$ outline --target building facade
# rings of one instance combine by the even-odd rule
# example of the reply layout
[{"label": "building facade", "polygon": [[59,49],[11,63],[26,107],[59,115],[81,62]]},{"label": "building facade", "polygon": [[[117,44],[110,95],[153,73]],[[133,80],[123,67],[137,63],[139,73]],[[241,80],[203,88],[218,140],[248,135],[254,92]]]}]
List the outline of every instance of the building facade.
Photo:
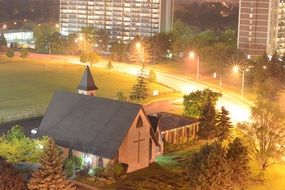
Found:
[{"label": "building facade", "polygon": [[33,31],[21,29],[8,29],[3,31],[4,36],[7,42],[7,44],[9,47],[11,43],[24,44],[30,44],[34,42],[34,38]]},{"label": "building facade", "polygon": [[174,8],[174,0],[60,0],[60,21],[61,33],[64,35],[80,32],[81,29],[85,27],[93,27],[97,29],[104,29],[109,31],[110,37],[112,39],[128,41],[135,37],[135,36],[148,37],[160,32],[166,32],[172,29]]},{"label": "building facade", "polygon": [[248,55],[248,57],[254,57],[262,55],[266,53],[271,56],[275,51],[279,54],[285,54],[285,4],[283,0],[240,0],[240,4],[238,34],[238,48]]}]

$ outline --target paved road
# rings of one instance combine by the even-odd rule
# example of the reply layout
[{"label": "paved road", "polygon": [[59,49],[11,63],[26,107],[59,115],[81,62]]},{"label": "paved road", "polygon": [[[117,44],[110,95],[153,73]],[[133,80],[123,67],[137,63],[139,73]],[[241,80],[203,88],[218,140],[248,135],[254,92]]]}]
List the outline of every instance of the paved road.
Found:
[{"label": "paved road", "polygon": [[25,119],[17,121],[11,122],[5,124],[1,124],[0,127],[0,137],[3,134],[7,134],[5,133],[13,127],[13,126],[18,125],[22,126],[24,131],[25,135],[32,137],[31,134],[31,130],[35,128],[38,128],[41,122],[42,118],[43,117],[37,117],[35,118]]},{"label": "paved road", "polygon": [[[155,70],[157,77],[157,81],[174,89],[184,94],[188,94],[190,92],[203,89],[208,88],[215,91],[220,91],[220,89],[212,86],[207,86],[209,85],[201,83],[192,80],[183,75],[168,73],[166,71],[162,72],[158,70]],[[223,106],[230,111],[233,122],[239,122],[248,120],[250,116],[250,108],[253,104],[253,103],[243,98],[239,95],[235,93],[228,91],[223,90],[223,97],[219,101],[217,106],[219,107]],[[74,64],[81,64],[78,57],[71,56],[49,55],[35,54],[31,54],[31,58],[46,60],[51,60],[56,63],[56,61]],[[113,62],[113,69],[119,72],[128,74],[136,76],[141,67],[140,65],[121,63],[117,62]],[[107,62],[102,60],[101,62],[94,64],[95,67],[106,68]]]}]

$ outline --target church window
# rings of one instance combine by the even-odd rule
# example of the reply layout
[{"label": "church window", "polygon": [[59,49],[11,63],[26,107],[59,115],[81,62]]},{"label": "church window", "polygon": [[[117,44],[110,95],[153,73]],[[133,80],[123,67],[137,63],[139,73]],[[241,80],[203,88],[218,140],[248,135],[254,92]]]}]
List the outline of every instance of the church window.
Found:
[{"label": "church window", "polygon": [[103,158],[101,157],[99,157],[98,163],[98,167],[99,167],[103,168]]},{"label": "church window", "polygon": [[136,127],[138,128],[143,127],[143,122],[141,117],[140,115],[137,121]]}]

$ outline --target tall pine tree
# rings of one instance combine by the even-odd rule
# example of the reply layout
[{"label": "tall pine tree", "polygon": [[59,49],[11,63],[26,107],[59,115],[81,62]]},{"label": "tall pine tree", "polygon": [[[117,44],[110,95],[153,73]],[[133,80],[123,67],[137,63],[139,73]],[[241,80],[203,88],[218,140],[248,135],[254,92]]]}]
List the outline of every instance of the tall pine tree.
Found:
[{"label": "tall pine tree", "polygon": [[221,109],[221,111],[218,115],[217,118],[216,133],[219,141],[222,142],[227,139],[230,139],[232,135],[232,125],[230,120],[229,113],[223,106]]},{"label": "tall pine tree", "polygon": [[207,140],[215,137],[216,117],[216,111],[214,106],[210,98],[208,98],[208,100],[204,105],[202,108],[202,112],[201,114],[199,126],[198,137],[202,139],[207,139]]},{"label": "tall pine tree", "polygon": [[47,144],[44,150],[44,153],[40,161],[40,166],[32,175],[32,177],[29,182],[28,185],[29,190],[75,190],[75,189],[72,185],[65,177],[63,173],[63,159],[59,150],[55,143],[52,139],[49,139]]},{"label": "tall pine tree", "polygon": [[137,81],[137,83],[132,87],[132,91],[130,95],[130,99],[132,100],[141,101],[145,99],[149,96],[149,84],[147,80],[148,79],[146,79],[142,76],[138,76]]},{"label": "tall pine tree", "polygon": [[231,179],[234,183],[234,185],[239,187],[241,189],[245,189],[249,183],[251,174],[249,164],[249,156],[248,151],[246,146],[244,146],[239,138],[235,138],[233,142],[229,144],[229,148],[227,154],[227,158],[229,166],[232,170]]}]

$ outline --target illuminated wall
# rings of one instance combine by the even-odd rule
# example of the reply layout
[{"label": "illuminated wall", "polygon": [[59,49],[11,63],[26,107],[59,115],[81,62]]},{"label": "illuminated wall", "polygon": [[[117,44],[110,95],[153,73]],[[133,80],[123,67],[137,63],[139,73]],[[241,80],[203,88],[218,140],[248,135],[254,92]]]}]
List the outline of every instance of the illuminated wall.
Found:
[{"label": "illuminated wall", "polygon": [[173,25],[173,0],[60,0],[60,18],[61,32],[64,36],[69,34],[79,32],[81,28],[90,26],[99,29],[107,29],[110,33],[110,37],[117,40],[128,41],[136,36],[148,37],[160,32],[166,32],[171,30]]}]

